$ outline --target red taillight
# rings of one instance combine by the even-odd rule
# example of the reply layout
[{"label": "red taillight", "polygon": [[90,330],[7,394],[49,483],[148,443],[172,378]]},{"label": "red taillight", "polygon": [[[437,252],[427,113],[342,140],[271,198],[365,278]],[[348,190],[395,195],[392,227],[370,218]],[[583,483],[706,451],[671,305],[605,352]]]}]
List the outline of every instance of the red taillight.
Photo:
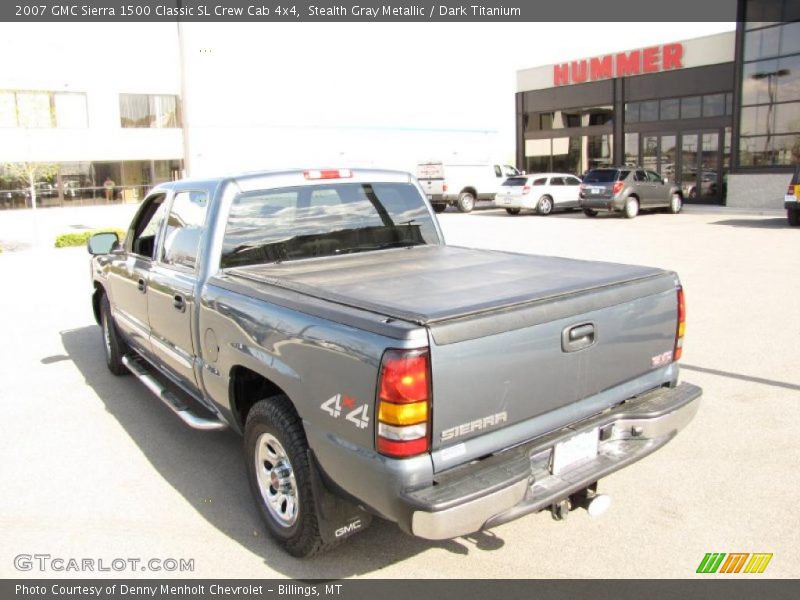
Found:
[{"label": "red taillight", "polygon": [[612,191],[614,195],[618,194],[622,190],[624,186],[624,182],[620,181],[616,181],[613,185]]},{"label": "red taillight", "polygon": [[525,185],[522,190],[522,194],[527,194],[529,193],[531,188],[530,187],[530,186]]},{"label": "red taillight", "polygon": [[448,190],[448,187],[446,183],[442,185],[442,189],[444,193],[445,192]]},{"label": "red taillight", "polygon": [[430,382],[429,377],[430,369],[428,349],[404,350],[389,349],[385,352],[382,359],[378,384],[376,447],[381,454],[397,458],[403,458],[418,455],[430,450]]},{"label": "red taillight", "polygon": [[675,346],[673,354],[673,360],[678,361],[682,355],[683,339],[685,332],[686,315],[685,298],[684,292],[682,287],[678,287],[677,292],[677,302],[678,322],[677,326]]},{"label": "red taillight", "polygon": [[326,170],[308,170],[303,173],[304,177],[309,180],[328,179],[352,178],[352,171],[349,169],[328,169]]}]

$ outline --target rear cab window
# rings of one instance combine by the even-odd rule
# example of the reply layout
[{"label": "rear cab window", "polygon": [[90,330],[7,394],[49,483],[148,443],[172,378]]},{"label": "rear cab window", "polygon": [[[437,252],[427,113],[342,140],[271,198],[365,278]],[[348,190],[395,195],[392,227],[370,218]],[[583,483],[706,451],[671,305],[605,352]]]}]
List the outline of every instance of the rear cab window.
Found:
[{"label": "rear cab window", "polygon": [[515,187],[527,185],[527,181],[528,181],[526,177],[510,177],[503,182],[502,185],[505,186]]},{"label": "rear cab window", "polygon": [[588,172],[582,181],[585,183],[612,183],[618,180],[623,179],[629,174],[629,171],[625,171],[617,169],[597,169]]},{"label": "rear cab window", "polygon": [[546,185],[547,181],[547,180],[546,176],[545,178],[538,178],[533,180],[532,185],[537,186],[542,186]]},{"label": "rear cab window", "polygon": [[301,186],[242,193],[233,200],[225,230],[221,262],[221,268],[315,258],[415,245],[441,243],[433,220],[426,205],[413,185],[406,183],[332,183],[310,186]]}]

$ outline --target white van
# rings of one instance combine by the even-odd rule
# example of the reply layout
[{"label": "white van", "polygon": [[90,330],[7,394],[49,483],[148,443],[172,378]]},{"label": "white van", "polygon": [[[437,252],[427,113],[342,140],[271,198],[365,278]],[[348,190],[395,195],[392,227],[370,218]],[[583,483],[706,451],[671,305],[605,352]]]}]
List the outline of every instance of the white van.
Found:
[{"label": "white van", "polygon": [[496,164],[446,164],[439,161],[422,162],[417,165],[417,178],[436,212],[443,212],[448,205],[454,205],[462,212],[471,212],[477,200],[486,200],[493,201],[501,185],[507,178],[520,175],[519,171],[510,165]]}]

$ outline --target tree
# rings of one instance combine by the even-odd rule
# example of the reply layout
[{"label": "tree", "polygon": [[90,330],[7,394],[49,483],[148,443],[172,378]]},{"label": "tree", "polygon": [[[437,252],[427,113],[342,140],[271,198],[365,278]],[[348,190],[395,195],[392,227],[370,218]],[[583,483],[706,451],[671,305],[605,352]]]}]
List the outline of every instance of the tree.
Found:
[{"label": "tree", "polygon": [[36,209],[37,203],[36,184],[39,180],[52,178],[58,173],[58,164],[24,161],[22,162],[5,163],[4,168],[5,175],[11,179],[24,180],[28,186],[31,200],[31,208]]}]

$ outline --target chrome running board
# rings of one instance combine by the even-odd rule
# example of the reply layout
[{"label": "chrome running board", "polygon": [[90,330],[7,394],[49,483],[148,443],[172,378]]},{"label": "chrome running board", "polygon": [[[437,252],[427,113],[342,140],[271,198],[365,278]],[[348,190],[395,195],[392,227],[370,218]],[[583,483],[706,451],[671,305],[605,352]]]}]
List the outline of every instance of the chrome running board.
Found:
[{"label": "chrome running board", "polygon": [[206,418],[196,415],[184,401],[170,391],[149,372],[136,358],[126,354],[122,359],[122,363],[158,398],[178,416],[185,424],[194,429],[206,431],[224,430],[228,425],[220,420]]}]

